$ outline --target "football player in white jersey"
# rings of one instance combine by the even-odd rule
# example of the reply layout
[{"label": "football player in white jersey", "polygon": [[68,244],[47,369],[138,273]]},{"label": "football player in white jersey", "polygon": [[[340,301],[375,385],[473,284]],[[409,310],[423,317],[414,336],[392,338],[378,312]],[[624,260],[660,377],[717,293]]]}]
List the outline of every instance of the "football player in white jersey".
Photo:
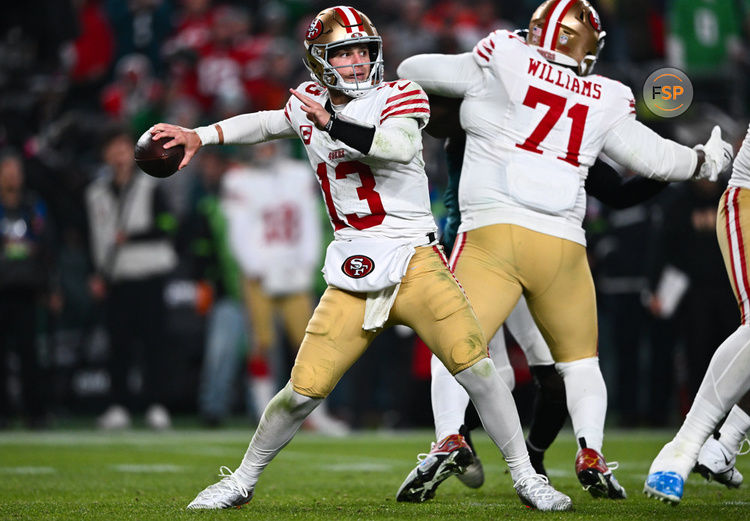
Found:
[{"label": "football player in white jersey", "polygon": [[584,231],[581,225],[586,199],[584,184],[589,168],[602,151],[615,161],[643,175],[664,180],[684,180],[700,176],[715,176],[731,162],[731,147],[722,141],[717,126],[706,145],[692,149],[662,138],[635,120],[635,102],[630,89],[618,82],[591,74],[604,38],[598,14],[586,0],[548,0],[533,13],[526,39],[506,30],[495,31],[477,44],[472,52],[458,55],[422,55],[406,59],[399,67],[399,75],[419,82],[431,94],[463,98],[459,119],[468,136],[458,194],[462,221],[454,248],[455,272],[474,308],[486,337],[491,338],[523,294],[535,321],[548,344],[565,385],[567,403],[579,449],[574,466],[580,483],[595,497],[625,498],[626,492],[617,482],[601,453],[607,396],[597,357],[597,319],[594,287],[586,256]]},{"label": "football player in white jersey", "polygon": [[[747,261],[750,251],[747,239],[750,235],[750,126],[733,166],[731,178],[719,204],[717,218],[717,237],[731,285],[739,306],[741,325],[718,348],[712,357],[704,378],[682,426],[674,438],[664,446],[652,463],[643,490],[648,496],[673,504],[678,504],[682,497],[685,480],[701,454],[704,465],[709,455],[702,452],[702,447],[707,451],[712,451],[711,442],[704,446],[721,418],[732,408],[726,429],[722,433],[726,446],[725,471],[732,471],[734,457],[750,425],[750,418],[741,407],[734,406],[750,389],[750,274]],[[742,479],[741,475],[732,477],[731,473],[727,477],[730,486],[738,486]]]},{"label": "football player in white jersey", "polygon": [[[488,358],[486,341],[472,309],[436,243],[436,227],[430,210],[420,131],[429,119],[429,106],[422,88],[410,81],[382,82],[382,41],[366,15],[350,7],[340,6],[319,12],[306,33],[306,63],[315,81],[301,84],[283,110],[246,114],[193,130],[159,123],[152,130],[154,139],[173,137],[168,146],[185,145],[184,167],[201,145],[223,143],[255,143],[283,137],[301,139],[316,173],[336,236],[327,249],[324,273],[329,285],[309,322],[288,383],[269,403],[239,467],[233,472],[223,466],[221,481],[206,488],[187,506],[191,509],[216,509],[242,505],[250,500],[261,472],[294,435],[308,414],[327,396],[344,373],[364,351],[381,328],[400,323],[412,327],[470,394],[488,433],[506,458],[516,491],[524,504],[543,510],[571,510],[571,499],[554,489],[531,467],[513,397]],[[471,450],[459,435],[444,444],[444,451],[425,460],[425,468],[437,470],[471,461]]]},{"label": "football player in white jersey", "polygon": [[[249,404],[259,420],[268,403],[278,390],[269,359],[271,350],[279,343],[275,325],[276,316],[281,320],[287,340],[295,351],[301,344],[313,309],[312,288],[320,257],[321,227],[318,210],[319,192],[306,162],[289,158],[283,143],[272,141],[255,147],[252,163],[239,163],[224,176],[222,187],[222,208],[227,216],[229,245],[242,271],[245,306],[251,324],[252,348],[247,357]],[[345,435],[349,426],[329,415],[324,401],[311,414],[304,426],[325,434]],[[233,358],[233,353],[223,353],[224,357]]]}]

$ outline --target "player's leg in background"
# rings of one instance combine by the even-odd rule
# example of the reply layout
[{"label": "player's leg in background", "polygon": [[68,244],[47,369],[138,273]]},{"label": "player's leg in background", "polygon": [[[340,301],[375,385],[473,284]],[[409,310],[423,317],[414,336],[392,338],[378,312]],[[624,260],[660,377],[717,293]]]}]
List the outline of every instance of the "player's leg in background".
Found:
[{"label": "player's leg in background", "polygon": [[270,462],[293,437],[306,418],[330,392],[342,376],[366,349],[376,334],[362,329],[365,305],[365,296],[346,292],[329,287],[323,295],[308,324],[305,336],[296,358],[289,383],[271,400],[265,410],[240,466],[221,481],[204,489],[187,508],[224,508],[249,501],[260,474]]},{"label": "player's leg in background", "polygon": [[243,348],[248,335],[246,315],[240,303],[230,297],[223,297],[215,303],[208,316],[206,338],[198,397],[199,412],[203,421],[210,426],[216,426],[222,423],[231,412],[232,391],[235,387],[244,355]]},{"label": "player's leg in background", "polygon": [[264,409],[276,392],[278,388],[271,369],[270,352],[275,346],[278,340],[275,330],[273,301],[263,290],[260,280],[244,278],[243,289],[246,308],[252,332],[251,340],[246,359],[246,376],[248,392],[248,406],[258,421]]},{"label": "player's leg in background", "polygon": [[[298,349],[304,338],[306,327],[313,310],[311,295],[305,292],[291,294],[280,296],[275,299],[281,315],[287,339],[294,349]],[[344,422],[332,416],[329,411],[325,400],[309,415],[305,427],[323,434],[334,436],[343,436],[350,432],[349,426]]]},{"label": "player's leg in background", "polygon": [[699,473],[709,481],[713,480],[723,484],[730,488],[738,488],[743,481],[743,476],[735,466],[737,456],[747,454],[750,448],[742,449],[743,443],[747,442],[747,433],[750,428],[750,392],[747,392],[731,410],[721,427],[708,438],[702,447],[693,471]]},{"label": "player's leg in background", "polygon": [[556,369],[549,348],[534,321],[528,308],[525,297],[521,296],[515,308],[506,321],[505,325],[524,351],[537,392],[534,401],[531,421],[526,441],[527,449],[533,466],[538,473],[548,475],[544,466],[544,455],[561,430],[568,416],[564,381]]}]

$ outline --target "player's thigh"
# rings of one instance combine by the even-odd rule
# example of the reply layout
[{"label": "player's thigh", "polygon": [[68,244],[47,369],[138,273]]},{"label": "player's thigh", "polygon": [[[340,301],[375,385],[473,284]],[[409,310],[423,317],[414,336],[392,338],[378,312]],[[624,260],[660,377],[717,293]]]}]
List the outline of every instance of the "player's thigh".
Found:
[{"label": "player's thigh", "polygon": [[418,249],[411,261],[390,314],[389,323],[400,323],[411,327],[453,375],[487,356],[487,344],[476,317],[463,292],[448,268],[441,253],[435,249],[427,247]]},{"label": "player's thigh", "polygon": [[273,314],[274,305],[272,300],[263,290],[260,281],[246,278],[243,284],[245,303],[248,311],[248,315],[252,329],[252,349],[268,350],[275,344],[275,334]]},{"label": "player's thigh", "polygon": [[724,260],[725,266],[734,294],[739,306],[742,324],[746,324],[750,316],[750,281],[748,277],[750,270],[747,269],[748,249],[750,245],[750,190],[736,187],[728,187],[720,199],[717,217],[717,239]]},{"label": "player's thigh", "polygon": [[509,256],[513,250],[507,225],[495,225],[472,230],[462,235],[461,250],[453,255],[454,271],[457,280],[464,290],[481,326],[486,339],[492,338],[515,306],[522,292],[522,287],[518,279],[514,262]]},{"label": "player's thigh", "polygon": [[309,294],[304,292],[277,297],[277,305],[281,312],[285,330],[288,338],[294,349],[298,348],[303,340],[308,322],[312,314],[312,302]]},{"label": "player's thigh", "polygon": [[291,373],[291,380],[294,390],[303,395],[316,398],[323,398],[329,394],[349,367],[361,356],[376,335],[362,329],[365,306],[364,294],[349,293],[329,286],[324,293],[307,326],[305,335],[298,352]]},{"label": "player's thigh", "polygon": [[549,266],[544,266],[536,276],[531,269],[525,271],[523,276],[529,279],[526,292],[526,300],[534,320],[542,334],[556,362],[566,362],[597,356],[597,316],[594,286],[584,246],[573,242],[549,236],[549,247],[546,252],[543,246],[537,245],[534,255],[546,256]]}]

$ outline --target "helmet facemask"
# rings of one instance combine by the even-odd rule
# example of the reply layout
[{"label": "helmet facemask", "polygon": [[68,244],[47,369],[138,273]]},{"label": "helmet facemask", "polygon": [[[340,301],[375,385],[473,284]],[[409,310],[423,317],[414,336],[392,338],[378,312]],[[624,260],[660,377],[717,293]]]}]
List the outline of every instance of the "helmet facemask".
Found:
[{"label": "helmet facemask", "polygon": [[[368,91],[379,86],[383,79],[384,69],[382,54],[382,40],[380,36],[363,36],[325,44],[314,44],[309,47],[306,58],[304,62],[311,74],[312,79],[320,83],[325,87],[338,90],[351,97],[356,98],[362,96]],[[369,51],[370,61],[353,64],[338,66],[331,65],[329,59],[334,50],[344,47],[365,43]],[[358,81],[355,69],[369,65],[370,70],[367,78]],[[354,74],[353,81],[346,82],[341,72],[351,70]],[[310,60],[314,60],[315,66],[310,65]]]},{"label": "helmet facemask", "polygon": [[[311,74],[313,80],[328,88],[340,91],[346,95],[355,98],[364,95],[368,90],[378,87],[383,79],[384,73],[382,49],[382,39],[368,17],[359,11],[347,6],[338,6],[322,10],[309,26],[305,39],[306,54],[304,62]],[[366,45],[369,51],[369,62],[351,65],[333,67],[329,61],[333,51],[344,46],[357,45]],[[353,81],[346,82],[341,72],[355,69],[367,65],[371,68],[367,78],[360,80],[354,75]]]}]

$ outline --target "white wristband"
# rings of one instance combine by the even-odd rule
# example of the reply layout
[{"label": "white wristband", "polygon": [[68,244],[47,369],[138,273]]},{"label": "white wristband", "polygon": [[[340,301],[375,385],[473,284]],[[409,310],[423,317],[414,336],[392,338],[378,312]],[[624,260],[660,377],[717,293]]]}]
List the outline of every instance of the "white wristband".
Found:
[{"label": "white wristband", "polygon": [[201,140],[202,145],[212,145],[219,144],[219,135],[215,125],[211,125],[195,128],[194,130],[198,136]]}]

